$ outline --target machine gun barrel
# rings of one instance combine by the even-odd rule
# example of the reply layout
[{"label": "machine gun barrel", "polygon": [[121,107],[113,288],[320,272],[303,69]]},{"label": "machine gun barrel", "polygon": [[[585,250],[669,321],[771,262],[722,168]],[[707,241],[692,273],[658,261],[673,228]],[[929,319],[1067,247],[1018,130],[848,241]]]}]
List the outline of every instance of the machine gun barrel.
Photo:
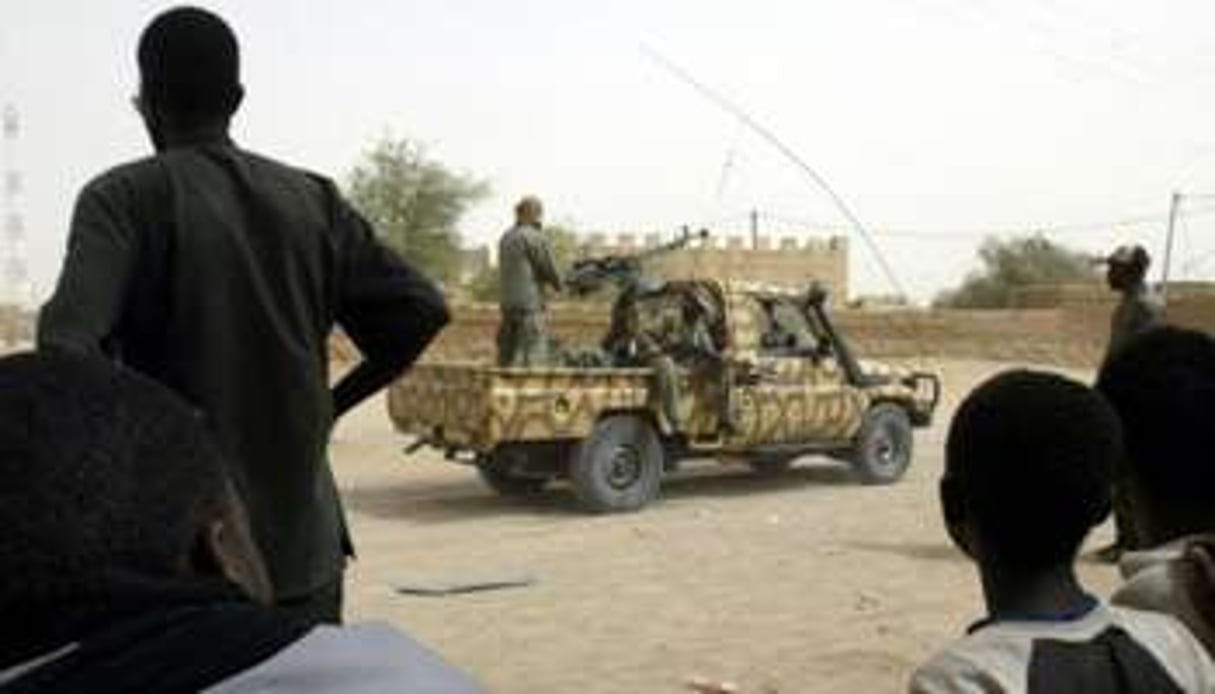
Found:
[{"label": "machine gun barrel", "polygon": [[598,290],[610,282],[620,287],[626,287],[637,282],[641,275],[641,265],[647,259],[677,250],[686,246],[694,239],[703,239],[708,237],[708,231],[703,229],[695,233],[685,228],[679,237],[669,242],[632,254],[609,255],[587,258],[575,261],[565,279],[566,286],[577,295],[588,294]]}]

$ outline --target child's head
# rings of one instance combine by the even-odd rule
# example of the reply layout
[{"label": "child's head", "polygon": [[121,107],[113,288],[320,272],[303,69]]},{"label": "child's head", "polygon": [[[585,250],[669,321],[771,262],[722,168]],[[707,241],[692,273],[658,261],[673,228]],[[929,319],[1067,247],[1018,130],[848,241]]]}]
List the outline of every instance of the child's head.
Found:
[{"label": "child's head", "polygon": [[1160,544],[1184,535],[1215,532],[1215,460],[1211,447],[1215,422],[1215,339],[1196,331],[1164,327],[1136,339],[1103,368],[1097,386],[1117,411],[1123,423],[1125,446],[1125,481],[1133,523],[1147,545]]},{"label": "child's head", "polygon": [[1049,373],[1020,370],[1001,373],[979,386],[960,404],[948,432],[945,474],[941,483],[942,508],[953,541],[979,563],[1032,571],[1071,563],[1089,530],[1108,516],[1113,467],[1121,446],[1120,426],[1114,411],[1098,393],[1080,383]]}]

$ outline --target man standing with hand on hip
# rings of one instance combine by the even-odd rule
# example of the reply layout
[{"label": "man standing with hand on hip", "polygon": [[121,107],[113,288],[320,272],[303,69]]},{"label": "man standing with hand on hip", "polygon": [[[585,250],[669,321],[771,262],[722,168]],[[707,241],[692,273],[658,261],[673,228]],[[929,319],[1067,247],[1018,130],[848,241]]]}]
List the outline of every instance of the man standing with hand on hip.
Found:
[{"label": "man standing with hand on hip", "polygon": [[[38,348],[102,353],[167,385],[200,410],[229,460],[230,473],[248,508],[255,539],[265,555],[278,604],[327,621],[340,621],[343,569],[352,548],[326,451],[333,420],[392,381],[417,358],[449,318],[439,288],[376,240],[366,222],[344,201],[332,181],[242,150],[230,139],[227,128],[243,97],[236,36],[221,18],[204,10],[184,6],[159,14],[143,32],[137,51],[141,87],[135,102],[156,151],[153,156],[114,168],[91,181],[78,196],[57,291],[40,313]],[[326,340],[336,323],[365,358],[330,391]]]}]

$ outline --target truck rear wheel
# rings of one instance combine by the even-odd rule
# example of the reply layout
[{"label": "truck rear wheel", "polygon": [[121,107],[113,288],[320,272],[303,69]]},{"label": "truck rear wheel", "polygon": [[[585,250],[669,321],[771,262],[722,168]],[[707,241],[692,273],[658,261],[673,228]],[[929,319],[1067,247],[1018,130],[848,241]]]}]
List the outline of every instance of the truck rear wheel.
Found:
[{"label": "truck rear wheel", "polygon": [[490,455],[481,455],[477,461],[477,469],[481,478],[489,487],[502,496],[513,497],[534,495],[543,490],[550,480],[549,476],[527,473],[525,469],[529,452],[524,446],[505,446],[496,450]]},{"label": "truck rear wheel", "polygon": [[583,443],[570,464],[570,478],[573,489],[581,505],[590,512],[601,513],[629,511],[638,509],[657,496],[663,472],[664,451],[661,443],[651,424],[641,417],[630,415],[614,415],[602,419]]},{"label": "truck rear wheel", "polygon": [[850,454],[849,458],[858,477],[863,484],[871,485],[888,484],[898,481],[902,477],[910,463],[913,449],[913,432],[907,413],[902,407],[889,403],[879,403],[867,412]]}]

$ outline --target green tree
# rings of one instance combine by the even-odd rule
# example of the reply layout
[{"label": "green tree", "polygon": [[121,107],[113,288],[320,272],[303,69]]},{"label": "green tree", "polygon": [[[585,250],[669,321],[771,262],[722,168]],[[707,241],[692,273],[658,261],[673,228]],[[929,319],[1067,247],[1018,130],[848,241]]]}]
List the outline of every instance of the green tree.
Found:
[{"label": "green tree", "polygon": [[442,164],[429,158],[423,147],[409,140],[384,137],[369,150],[350,174],[348,196],[351,202],[367,219],[385,241],[405,257],[436,278],[450,280],[455,274],[461,242],[456,224],[470,205],[484,198],[489,192],[488,183],[470,176],[453,172]]},{"label": "green tree", "polygon": [[[549,239],[558,271],[564,274],[577,256],[579,245],[578,236],[570,224],[559,223],[544,226],[544,232]],[[477,301],[496,302],[498,298],[499,280],[498,268],[495,264],[480,273],[469,282],[468,288],[472,297]]]},{"label": "green tree", "polygon": [[1017,289],[1040,284],[1058,284],[1090,281],[1094,279],[1094,272],[1088,255],[1054,243],[1039,234],[1006,239],[988,238],[982,245],[978,253],[984,269],[969,274],[958,288],[940,294],[933,303],[937,306],[955,308],[1000,308],[1012,306]]}]

